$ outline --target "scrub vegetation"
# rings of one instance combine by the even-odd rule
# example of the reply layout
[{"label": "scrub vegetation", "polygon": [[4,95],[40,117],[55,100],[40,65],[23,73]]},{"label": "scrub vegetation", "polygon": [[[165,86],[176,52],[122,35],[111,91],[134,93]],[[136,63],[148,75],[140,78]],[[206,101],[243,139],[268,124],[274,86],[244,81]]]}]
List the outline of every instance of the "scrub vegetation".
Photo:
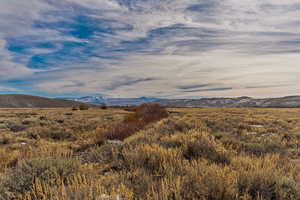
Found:
[{"label": "scrub vegetation", "polygon": [[94,107],[87,109],[62,108],[50,109],[0,109],[0,200],[86,200],[113,199],[178,200],[185,199],[216,200],[291,200],[300,199],[300,109],[219,108],[163,108],[158,105],[144,105],[130,108],[98,108]]}]

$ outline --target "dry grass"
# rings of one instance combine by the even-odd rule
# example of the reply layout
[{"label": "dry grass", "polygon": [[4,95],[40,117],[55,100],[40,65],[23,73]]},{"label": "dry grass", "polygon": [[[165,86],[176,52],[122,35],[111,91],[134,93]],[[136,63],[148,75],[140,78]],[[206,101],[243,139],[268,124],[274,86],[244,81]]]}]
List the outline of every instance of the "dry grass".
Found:
[{"label": "dry grass", "polygon": [[56,109],[0,109],[0,200],[10,200],[14,199],[35,200],[52,199],[57,200],[136,199],[163,200],[176,199],[225,200],[289,200],[300,199],[300,178],[299,174],[300,146],[300,109],[259,109],[251,108],[225,109],[221,108],[201,109],[183,108],[169,109],[169,116],[162,108],[155,106],[145,106],[130,108],[125,111],[118,108],[92,108],[88,110]]}]

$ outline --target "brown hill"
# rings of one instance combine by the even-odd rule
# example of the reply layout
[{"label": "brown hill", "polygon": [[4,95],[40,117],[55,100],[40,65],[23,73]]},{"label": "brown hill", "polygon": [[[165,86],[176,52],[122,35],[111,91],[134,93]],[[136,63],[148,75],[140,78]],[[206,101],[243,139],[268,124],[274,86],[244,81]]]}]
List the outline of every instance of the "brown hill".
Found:
[{"label": "brown hill", "polygon": [[57,99],[46,98],[42,97],[27,95],[14,94],[12,95],[0,95],[0,108],[50,108],[65,107],[69,107],[83,105],[85,104],[79,102],[67,100]]}]

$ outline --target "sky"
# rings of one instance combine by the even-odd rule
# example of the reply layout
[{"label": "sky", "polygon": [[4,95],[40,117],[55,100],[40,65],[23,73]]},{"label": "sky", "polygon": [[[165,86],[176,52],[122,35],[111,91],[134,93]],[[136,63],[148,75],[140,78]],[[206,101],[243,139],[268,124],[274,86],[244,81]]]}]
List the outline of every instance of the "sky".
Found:
[{"label": "sky", "polygon": [[0,94],[19,93],[53,97],[72,96],[101,95],[112,97],[137,97],[146,96],[166,98],[234,97],[240,96],[263,97],[274,97],[300,94],[300,0],[155,0],[0,0]]}]

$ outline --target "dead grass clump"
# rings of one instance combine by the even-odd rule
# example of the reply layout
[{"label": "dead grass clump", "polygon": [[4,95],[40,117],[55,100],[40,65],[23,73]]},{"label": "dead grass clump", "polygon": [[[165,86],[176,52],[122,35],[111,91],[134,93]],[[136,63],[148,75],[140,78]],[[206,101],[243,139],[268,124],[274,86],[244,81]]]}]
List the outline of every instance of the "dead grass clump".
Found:
[{"label": "dead grass clump", "polygon": [[124,160],[124,164],[127,169],[139,169],[141,168],[146,170],[150,174],[157,176],[164,176],[168,174],[172,174],[176,172],[180,173],[182,165],[181,161],[182,161],[181,157],[182,157],[181,153],[179,149],[166,149],[154,144],[155,145],[142,145],[134,149],[125,149],[123,152]]},{"label": "dead grass clump", "polygon": [[2,172],[8,169],[9,169],[10,166],[13,165],[13,164],[20,156],[21,155],[19,151],[15,150],[14,151],[10,150],[10,151],[6,149],[2,148],[4,149],[0,149],[0,159],[1,157],[0,164],[0,172]]},{"label": "dead grass clump", "polygon": [[237,172],[237,186],[240,194],[247,194],[252,199],[264,199],[269,200],[276,199],[285,199],[289,200],[296,199],[300,199],[300,185],[291,175],[295,172],[293,167],[285,164],[280,157],[275,155],[263,157],[262,158],[246,157],[237,157],[233,162],[233,167]]},{"label": "dead grass clump", "polygon": [[151,125],[147,126],[147,129],[139,131],[138,133],[133,135],[128,138],[126,138],[126,143],[130,144],[132,146],[138,146],[141,144],[160,144],[167,148],[172,147],[177,147],[181,146],[182,142],[182,141],[167,141],[162,138],[169,139],[172,135],[180,133],[189,133],[190,130],[196,130],[201,132],[207,130],[204,128],[202,128],[202,124],[195,121],[196,120],[191,120],[184,117],[185,118],[174,118],[171,116]]},{"label": "dead grass clump", "polygon": [[15,142],[15,136],[11,135],[12,134],[1,133],[0,138],[0,145],[7,145],[12,143]]},{"label": "dead grass clump", "polygon": [[170,135],[174,134],[178,132],[187,132],[192,129],[196,129],[200,131],[202,131],[203,126],[201,123],[201,122],[189,119],[185,117],[177,119],[172,118],[168,118],[163,120],[159,123],[155,124],[153,128],[154,128],[156,132],[160,133],[162,135]]},{"label": "dead grass clump", "polygon": [[267,200],[278,200],[285,199],[289,200],[296,199],[300,199],[300,191],[299,184],[291,174],[295,173],[292,168],[288,167],[280,161],[278,156],[268,156],[263,158],[247,157],[236,157],[230,165],[221,165],[213,164],[204,160],[193,160],[192,162],[184,164],[184,174],[172,174],[172,176],[166,176],[159,179],[156,183],[152,184],[152,189],[148,190],[147,199],[205,199],[226,200],[241,199],[258,200],[262,199]]},{"label": "dead grass clump", "polygon": [[238,199],[238,191],[236,185],[236,175],[234,171],[227,166],[219,166],[215,164],[210,164],[204,161],[193,161],[190,165],[185,168],[187,174],[183,177],[182,182],[181,195],[181,199],[206,199],[225,200],[229,200]]},{"label": "dead grass clump", "polygon": [[200,158],[209,160],[210,161],[222,164],[228,164],[231,158],[234,154],[234,151],[227,150],[223,147],[221,143],[215,140],[214,136],[211,135],[205,132],[200,132],[196,130],[192,130],[188,132],[176,134],[170,137],[166,137],[161,140],[160,145],[170,148],[181,148],[183,153],[183,157],[188,160],[195,160]]},{"label": "dead grass clump", "polygon": [[50,185],[43,182],[37,179],[34,182],[34,186],[32,190],[21,196],[18,200],[29,200],[52,199],[76,200],[81,200],[116,199],[120,199],[129,200],[133,199],[133,193],[131,189],[127,187],[123,184],[115,184],[115,186],[109,188],[105,187],[105,183],[112,181],[109,179],[104,180],[102,179],[96,179],[93,177],[80,174],[77,174],[67,179],[67,184],[62,181],[55,186]]}]

